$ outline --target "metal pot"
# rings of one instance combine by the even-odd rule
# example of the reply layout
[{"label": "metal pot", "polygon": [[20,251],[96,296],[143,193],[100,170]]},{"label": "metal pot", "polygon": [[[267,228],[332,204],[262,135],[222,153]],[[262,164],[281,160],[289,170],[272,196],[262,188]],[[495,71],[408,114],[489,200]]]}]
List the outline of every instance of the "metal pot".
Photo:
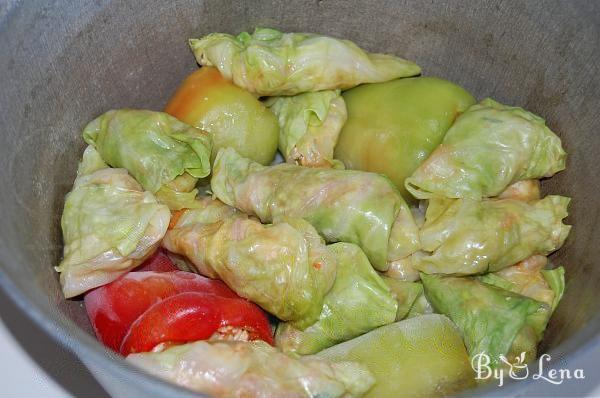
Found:
[{"label": "metal pot", "polygon": [[[600,339],[600,300],[596,297],[600,280],[600,268],[594,265],[600,255],[599,200],[600,175],[598,171],[600,88],[600,2],[583,2],[413,1],[375,1],[369,2],[328,0],[278,1],[83,1],[29,2],[6,1],[0,4],[0,202],[2,213],[0,228],[0,285],[19,307],[58,342],[86,363],[109,392],[117,396],[187,397],[193,394],[138,372],[94,340],[80,301],[63,299],[54,268],[61,255],[60,216],[65,195],[71,187],[84,144],[79,134],[86,122],[108,109],[123,107],[161,109],[180,80],[196,66],[185,39],[216,31],[237,32],[258,26],[273,26],[289,31],[311,31],[348,38],[368,49],[397,54],[420,63],[426,75],[436,75],[459,83],[480,98],[491,96],[503,102],[522,106],[547,118],[548,125],[561,136],[569,156],[568,169],[543,184],[545,191],[574,197],[568,221],[575,226],[564,248],[552,260],[567,267],[567,292],[549,326],[541,348],[575,368],[586,351],[598,348]],[[500,390],[480,390],[474,394],[553,395],[541,379],[514,382]]]}]

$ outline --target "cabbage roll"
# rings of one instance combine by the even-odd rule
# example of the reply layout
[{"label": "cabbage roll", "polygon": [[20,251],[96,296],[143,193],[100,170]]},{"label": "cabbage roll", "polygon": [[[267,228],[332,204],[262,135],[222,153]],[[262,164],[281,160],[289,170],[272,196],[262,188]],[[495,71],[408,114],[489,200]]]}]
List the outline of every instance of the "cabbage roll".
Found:
[{"label": "cabbage roll", "polygon": [[[332,288],[325,297],[319,320],[315,323],[302,331],[287,323],[279,323],[276,334],[276,345],[284,351],[291,351],[303,355],[316,353],[323,349],[358,336],[378,327],[394,322],[396,318],[398,305],[390,290],[379,275],[374,271],[362,250],[356,245],[345,243],[337,243],[327,247],[337,261],[336,278]],[[410,301],[408,296],[405,301]]]},{"label": "cabbage roll", "polygon": [[489,356],[491,368],[507,365],[505,361],[512,363],[523,355],[526,362],[535,358],[537,344],[541,339],[552,309],[547,304],[480,281],[475,278],[463,277],[450,277],[422,274],[421,277],[427,298],[436,311],[449,317],[459,327],[470,357],[483,353]]},{"label": "cabbage roll", "polygon": [[570,226],[563,224],[562,219],[566,217],[569,198],[553,195],[537,201],[527,202],[510,199],[477,201],[466,199],[449,200],[431,200],[426,215],[426,221],[420,232],[423,251],[414,254],[412,259],[414,268],[429,274],[435,273],[465,275],[493,272],[512,265],[535,254],[546,255],[560,248],[564,242],[570,230]]},{"label": "cabbage roll", "polygon": [[522,180],[508,186],[503,192],[498,195],[498,199],[513,199],[525,201],[529,202],[530,201],[537,200],[541,199],[540,184],[539,180]]},{"label": "cabbage roll", "polygon": [[566,154],[561,145],[561,140],[545,124],[543,119],[518,107],[510,107],[486,98],[478,104],[472,106],[458,118],[448,131],[442,143],[414,173],[404,182],[407,189],[415,198],[424,199],[436,197],[481,199],[498,195],[512,183],[522,180],[549,177],[565,168]]},{"label": "cabbage roll", "polygon": [[512,266],[506,268],[494,273],[490,273],[479,277],[480,281],[529,297],[546,304],[554,310],[562,297],[565,285],[564,278],[564,268],[560,267],[546,270],[548,261],[545,256],[535,255]]},{"label": "cabbage roll", "polygon": [[[405,318],[407,319],[419,316],[426,315],[434,313],[434,310],[424,293],[423,289],[422,292],[417,298],[410,309]],[[421,286],[422,288],[422,283],[419,283]]]},{"label": "cabbage roll", "polygon": [[91,289],[108,283],[142,263],[157,248],[169,225],[170,212],[167,206],[159,204],[153,195],[145,190],[123,169],[111,169],[106,166],[97,152],[91,146],[86,149],[72,190],[67,194],[61,221],[64,244],[64,258],[56,269],[60,274],[60,280],[65,298],[74,297]]},{"label": "cabbage roll", "polygon": [[565,269],[561,266],[556,268],[550,269],[545,269],[540,271],[547,283],[554,293],[554,296],[552,301],[551,306],[552,311],[554,311],[558,305],[563,296],[566,287],[565,278]]},{"label": "cabbage roll", "polygon": [[409,256],[404,258],[397,260],[389,262],[387,270],[382,274],[387,277],[401,281],[412,282],[419,280],[419,271],[414,268],[413,263],[413,256]]},{"label": "cabbage roll", "polygon": [[108,111],[88,124],[84,130],[83,135],[85,141],[96,148],[103,160],[111,166],[125,168],[141,185],[144,189],[154,194],[173,210],[189,207],[198,192],[194,189],[198,179],[207,176],[210,172],[211,140],[208,133],[188,125],[165,113],[145,110],[123,109]]},{"label": "cabbage roll", "polygon": [[346,105],[338,90],[328,90],[319,92],[305,93],[290,97],[276,97],[269,100],[267,104],[277,117],[280,125],[279,140],[279,149],[284,156],[287,162],[309,167],[342,167],[343,163],[333,160],[333,152],[340,132],[347,118]]},{"label": "cabbage roll", "polygon": [[[409,282],[395,279],[384,276],[381,277],[391,291],[392,295],[397,302],[398,307],[395,320],[399,321],[409,316],[410,312],[416,304],[418,299],[424,294],[422,284],[417,282]],[[416,306],[413,315],[420,311]]]},{"label": "cabbage roll", "polygon": [[127,360],[136,366],[158,377],[195,391],[207,394],[213,397],[327,397],[360,397],[374,385],[374,378],[365,367],[355,362],[332,362],[317,358],[295,358],[282,353],[262,341],[248,342],[200,341],[169,348],[161,352],[141,353],[128,355]]},{"label": "cabbage roll", "polygon": [[200,39],[190,39],[190,46],[199,64],[217,67],[224,77],[250,92],[262,96],[294,95],[299,93],[334,89],[347,89],[363,83],[383,82],[401,77],[414,76],[420,74],[420,69],[416,64],[398,57],[383,54],[367,53],[350,41],[308,33],[283,33],[274,29],[264,28],[257,28],[252,35],[244,31],[237,36],[220,33],[210,34]]},{"label": "cabbage roll", "polygon": [[208,277],[221,279],[238,294],[254,302],[280,319],[291,322],[301,330],[317,321],[323,304],[323,298],[333,285],[336,263],[322,239],[311,225],[302,219],[284,218],[273,224],[265,225],[239,212],[227,210],[226,206],[216,201],[207,201],[203,207],[186,211],[178,220],[173,229],[168,231],[162,244],[168,251],[186,256],[197,268],[200,273]]},{"label": "cabbage roll", "polygon": [[418,230],[409,208],[388,178],[377,174],[359,171],[302,167],[289,164],[281,164],[274,166],[264,166],[243,157],[230,148],[220,150],[215,161],[211,184],[212,191],[220,200],[249,214],[256,215],[262,222],[269,222],[281,216],[300,217],[311,223],[328,242],[342,241],[355,244],[362,248],[372,265],[378,270],[386,270],[389,262],[403,258],[419,249]]}]

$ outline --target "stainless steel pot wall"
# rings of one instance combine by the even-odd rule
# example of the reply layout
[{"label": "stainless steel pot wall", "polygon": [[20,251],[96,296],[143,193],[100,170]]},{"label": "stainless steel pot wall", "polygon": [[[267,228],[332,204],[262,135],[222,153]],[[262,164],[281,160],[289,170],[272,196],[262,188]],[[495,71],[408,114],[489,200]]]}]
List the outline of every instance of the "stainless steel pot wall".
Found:
[{"label": "stainless steel pot wall", "polygon": [[[368,49],[398,54],[419,62],[426,75],[441,76],[463,85],[479,98],[490,96],[507,103],[522,106],[547,118],[549,126],[560,135],[570,156],[567,170],[544,184],[545,190],[574,197],[569,222],[575,226],[566,244],[553,261],[567,267],[567,292],[549,328],[542,346],[576,366],[579,354],[595,345],[600,333],[600,302],[596,294],[600,285],[600,267],[595,266],[600,253],[598,153],[600,149],[600,95],[600,2],[588,2],[372,1],[289,1],[155,1],[5,2],[0,5],[0,195],[0,285],[34,321],[93,368],[103,383],[114,393],[140,396],[185,397],[185,392],[137,372],[101,347],[94,339],[80,302],[63,300],[54,269],[61,255],[60,217],[65,193],[70,189],[84,144],[80,136],[83,124],[107,109],[125,107],[161,109],[179,81],[196,66],[185,39],[214,31],[237,32],[261,25],[292,31],[312,31],[351,39]],[[540,390],[539,382],[516,382],[501,394],[527,391],[529,396]]]}]

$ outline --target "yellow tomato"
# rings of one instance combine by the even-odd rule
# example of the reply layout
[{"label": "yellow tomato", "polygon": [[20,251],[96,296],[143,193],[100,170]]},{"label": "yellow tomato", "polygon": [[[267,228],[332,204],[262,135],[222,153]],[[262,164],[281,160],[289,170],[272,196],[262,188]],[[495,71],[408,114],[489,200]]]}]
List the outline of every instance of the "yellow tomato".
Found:
[{"label": "yellow tomato", "polygon": [[277,148],[279,129],[277,118],[257,98],[222,77],[217,69],[212,67],[203,67],[188,76],[177,90],[164,110],[184,122],[207,131],[212,135],[213,143],[212,161],[220,147],[232,147],[242,155],[262,164],[269,164],[274,158]]}]

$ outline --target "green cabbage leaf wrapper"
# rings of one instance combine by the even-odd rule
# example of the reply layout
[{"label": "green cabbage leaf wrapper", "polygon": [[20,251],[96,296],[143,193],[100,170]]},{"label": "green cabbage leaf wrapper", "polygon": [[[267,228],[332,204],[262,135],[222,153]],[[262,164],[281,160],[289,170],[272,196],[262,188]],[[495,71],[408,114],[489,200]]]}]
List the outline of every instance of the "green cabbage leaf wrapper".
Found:
[{"label": "green cabbage leaf wrapper", "polygon": [[198,39],[190,39],[190,46],[199,64],[217,67],[224,77],[250,92],[262,96],[294,95],[299,93],[334,89],[347,89],[363,83],[383,82],[397,78],[418,75],[421,70],[416,64],[398,57],[382,54],[367,53],[350,41],[308,33],[283,33],[274,29],[264,28],[256,28],[253,34],[243,32],[236,36],[222,33],[213,33]]},{"label": "green cabbage leaf wrapper", "polygon": [[145,191],[126,170],[108,168],[94,148],[89,145],[84,154],[73,188],[67,195],[61,220],[64,244],[64,257],[57,269],[65,297],[74,297],[91,289],[111,282],[143,262],[157,248],[167,229],[170,219],[170,212],[167,206],[158,203],[155,197],[149,192]]},{"label": "green cabbage leaf wrapper", "polygon": [[560,267],[553,269],[545,269],[548,262],[546,256],[535,255],[514,265],[493,273],[486,274],[479,277],[481,281],[534,299],[544,303],[551,307],[553,312],[563,295],[565,287],[564,272],[564,268]]},{"label": "green cabbage leaf wrapper", "polygon": [[95,148],[106,163],[112,167],[125,168],[141,185],[146,190],[151,192],[172,209],[176,210],[189,207],[197,192],[194,188],[198,178],[206,177],[210,172],[211,139],[208,133],[188,125],[165,113],[146,110],[122,109],[108,111],[88,124],[83,131],[84,140]]},{"label": "green cabbage leaf wrapper", "polygon": [[565,270],[562,266],[552,269],[541,270],[542,275],[554,293],[554,296],[551,305],[553,311],[555,310],[563,296],[566,287],[565,278]]},{"label": "green cabbage leaf wrapper", "polygon": [[261,341],[248,342],[232,341],[199,341],[169,348],[161,352],[140,353],[128,355],[127,360],[136,366],[158,377],[195,391],[215,397],[261,397],[265,398],[288,397],[303,397],[342,398],[361,397],[374,383],[373,377],[365,367],[355,362],[333,362],[318,358],[296,358],[285,354]]},{"label": "green cabbage leaf wrapper", "polygon": [[405,182],[406,189],[416,198],[427,199],[434,197],[461,198],[479,199],[498,195],[512,183],[521,180],[549,177],[565,168],[566,154],[562,147],[560,138],[547,127],[543,119],[520,108],[503,105],[490,99],[486,99],[472,106],[458,118],[446,134],[443,141],[428,158]]},{"label": "green cabbage leaf wrapper", "polygon": [[398,304],[382,279],[372,267],[362,250],[357,245],[346,243],[337,243],[327,247],[337,262],[336,278],[332,288],[325,297],[319,320],[303,331],[299,330],[288,323],[279,323],[276,334],[276,345],[286,352],[290,351],[303,355],[316,353],[323,349],[358,336],[378,327],[394,322],[396,317]]},{"label": "green cabbage leaf wrapper", "polygon": [[452,277],[422,274],[421,277],[427,297],[436,311],[449,317],[459,328],[470,356],[475,359],[481,354],[487,354],[491,368],[507,366],[512,363],[526,363],[535,358],[537,346],[542,337],[552,311],[551,306],[547,304],[471,277]]},{"label": "green cabbage leaf wrapper", "polygon": [[447,274],[466,275],[493,272],[505,268],[536,254],[547,255],[561,247],[570,231],[570,226],[563,224],[562,220],[567,216],[567,208],[570,198],[552,195],[540,200],[528,202],[511,199],[476,201],[468,199],[431,199],[426,214],[426,222],[420,231],[420,235],[423,251],[416,253],[412,256],[412,264],[416,269],[429,274]]},{"label": "green cabbage leaf wrapper", "polygon": [[302,329],[316,322],[321,312],[324,297],[333,285],[336,265],[335,260],[327,249],[324,241],[310,224],[300,218],[283,218],[272,224],[265,225],[215,200],[205,199],[200,201],[196,209],[187,210],[177,221],[173,229],[169,230],[163,240],[163,245],[168,251],[186,256],[202,275],[222,280],[239,295],[252,301],[282,320],[291,322],[297,327]]},{"label": "green cabbage leaf wrapper", "polygon": [[424,292],[422,284],[418,282],[412,282],[395,279],[385,276],[381,277],[390,290],[398,305],[395,321],[399,321],[405,318],[416,316],[431,312],[428,308],[426,300],[423,302],[419,300],[424,296]]},{"label": "green cabbage leaf wrapper", "polygon": [[280,125],[279,140],[279,149],[284,155],[287,162],[309,167],[344,167],[341,162],[333,160],[333,153],[340,132],[347,119],[347,112],[345,103],[338,90],[327,90],[325,91],[305,93],[289,97],[276,97],[269,99],[267,103],[272,112],[277,116]]},{"label": "green cabbage leaf wrapper", "polygon": [[309,222],[328,242],[344,242],[357,244],[364,251],[374,268],[383,271],[389,267],[389,262],[406,257],[420,248],[417,227],[409,207],[389,179],[377,174],[359,171],[303,167],[286,163],[273,166],[264,166],[243,157],[230,148],[220,150],[215,161],[211,184],[214,195],[225,203],[249,214],[257,216],[262,222],[270,222],[282,216],[302,218]]},{"label": "green cabbage leaf wrapper", "polygon": [[[431,314],[435,312],[431,304],[427,299],[426,294],[425,296],[424,291],[419,295],[413,304],[405,318],[406,319]],[[421,285],[422,288],[422,284]]]}]

